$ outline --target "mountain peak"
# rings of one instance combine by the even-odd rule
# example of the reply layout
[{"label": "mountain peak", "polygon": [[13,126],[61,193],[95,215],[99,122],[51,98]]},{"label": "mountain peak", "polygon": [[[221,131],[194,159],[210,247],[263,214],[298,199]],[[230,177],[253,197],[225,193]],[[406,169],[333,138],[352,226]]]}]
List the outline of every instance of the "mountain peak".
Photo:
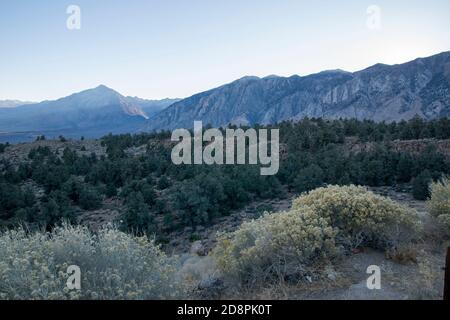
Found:
[{"label": "mountain peak", "polygon": [[94,91],[106,93],[113,93],[119,95],[121,95],[118,92],[111,88],[106,86],[106,85],[101,84],[96,87],[92,89],[88,90],[89,91]]},{"label": "mountain peak", "polygon": [[114,90],[106,86],[106,85],[101,84],[99,85],[94,89],[103,90],[109,90],[114,91]]},{"label": "mountain peak", "polygon": [[235,81],[237,82],[243,82],[256,80],[260,80],[260,78],[256,76],[245,76],[237,80]]},{"label": "mountain peak", "polygon": [[277,79],[281,77],[279,76],[274,74],[270,74],[272,75],[265,76],[263,79],[267,80],[272,79]]},{"label": "mountain peak", "polygon": [[331,70],[327,70],[320,72],[318,73],[320,74],[349,74],[350,72],[340,69],[329,69]]}]

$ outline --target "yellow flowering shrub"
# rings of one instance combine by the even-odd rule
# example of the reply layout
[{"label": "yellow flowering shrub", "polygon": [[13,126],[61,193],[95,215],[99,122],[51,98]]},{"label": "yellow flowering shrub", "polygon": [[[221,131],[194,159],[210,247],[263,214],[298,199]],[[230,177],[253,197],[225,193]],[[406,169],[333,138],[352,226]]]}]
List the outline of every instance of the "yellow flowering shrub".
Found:
[{"label": "yellow flowering shrub", "polygon": [[232,233],[220,235],[216,246],[212,253],[218,267],[224,275],[239,282],[263,281],[275,277],[294,277],[307,274],[314,263],[326,260],[336,255],[338,251],[334,241],[336,231],[328,224],[326,220],[316,215],[311,209],[303,209],[276,214],[267,214],[259,219],[243,223],[239,229]]},{"label": "yellow flowering shrub", "polygon": [[349,186],[330,186],[316,189],[308,193],[302,195],[293,202],[293,209],[298,210],[305,207],[309,207],[319,216],[323,218],[332,226],[338,229],[336,242],[348,248],[363,246],[386,249],[408,241],[417,236],[421,228],[421,224],[417,214],[413,209],[409,209],[386,197],[380,196],[369,191],[364,187],[351,185]]},{"label": "yellow flowering shrub", "polygon": [[[23,230],[8,231],[0,234],[0,299],[158,299],[179,297],[183,293],[183,289],[177,281],[174,261],[165,256],[156,245],[145,237],[137,237],[120,232],[113,228],[106,228],[94,235],[86,228],[78,226],[74,227],[66,225],[55,229],[51,234],[41,233],[35,233],[29,234]],[[69,290],[66,285],[68,279],[67,268],[71,265],[76,265],[80,267],[81,273],[81,290]]]},{"label": "yellow flowering shrub", "polygon": [[432,183],[430,187],[431,195],[429,201],[427,202],[427,206],[431,215],[437,218],[439,224],[444,228],[446,232],[450,232],[450,179],[447,177],[445,177],[440,181]]},{"label": "yellow flowering shrub", "polygon": [[319,188],[301,196],[294,201],[292,209],[288,212],[266,215],[259,219],[244,223],[234,232],[220,235],[212,255],[218,267],[225,277],[239,284],[258,284],[275,277],[297,280],[306,276],[320,276],[320,266],[325,266],[335,258],[341,256],[357,246],[369,246],[386,249],[404,243],[417,236],[421,226],[417,213],[402,206],[387,198],[376,195],[362,187],[350,186],[331,186],[324,188]]}]

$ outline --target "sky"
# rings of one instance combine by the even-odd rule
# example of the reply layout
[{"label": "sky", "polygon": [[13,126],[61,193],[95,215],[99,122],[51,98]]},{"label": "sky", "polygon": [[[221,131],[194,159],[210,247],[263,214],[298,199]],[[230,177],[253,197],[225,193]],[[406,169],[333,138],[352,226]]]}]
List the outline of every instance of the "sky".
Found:
[{"label": "sky", "polygon": [[[150,99],[183,98],[230,82],[247,75],[262,77],[275,74],[280,76],[305,75],[331,69],[357,71],[377,63],[396,64],[450,50],[450,0],[370,0],[347,0],[340,1],[322,0],[113,0],[0,0],[0,100],[15,99],[26,101],[38,101],[54,99],[104,84],[126,95]],[[66,20],[76,17],[66,11],[71,4],[80,8],[80,29],[68,29]]]}]

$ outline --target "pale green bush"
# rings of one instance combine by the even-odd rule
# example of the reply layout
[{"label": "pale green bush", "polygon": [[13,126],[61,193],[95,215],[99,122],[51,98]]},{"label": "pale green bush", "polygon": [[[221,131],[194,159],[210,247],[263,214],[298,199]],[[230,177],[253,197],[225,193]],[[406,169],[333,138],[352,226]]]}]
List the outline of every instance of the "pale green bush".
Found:
[{"label": "pale green bush", "polygon": [[320,188],[303,195],[294,201],[292,209],[288,212],[276,214],[268,214],[257,220],[245,223],[235,232],[221,235],[213,252],[217,265],[225,277],[239,284],[258,285],[267,280],[276,278],[297,280],[306,276],[320,276],[320,266],[324,266],[358,246],[369,246],[386,249],[405,243],[418,235],[421,227],[417,214],[387,198],[376,195],[362,187],[350,186],[331,186],[326,188]]},{"label": "pale green bush", "polygon": [[348,186],[330,186],[314,190],[297,198],[293,203],[293,208],[298,210],[305,207],[309,207],[319,216],[325,219],[333,227],[338,229],[336,242],[349,249],[361,246],[367,246],[379,249],[389,249],[417,237],[421,229],[421,224],[417,213],[412,209],[407,208],[388,198],[377,195],[363,187],[352,185]]},{"label": "pale green bush", "polygon": [[[149,299],[178,298],[183,292],[183,288],[177,282],[174,261],[165,256],[156,245],[145,237],[136,237],[120,232],[113,228],[105,228],[95,235],[83,227],[65,226],[56,228],[51,234],[39,233],[27,234],[24,230],[8,231],[0,235],[0,299]],[[68,278],[67,269],[68,265],[78,265],[81,270],[81,290],[69,291],[65,284]]]},{"label": "pale green bush", "polygon": [[447,177],[445,177],[440,180],[442,181],[435,182],[430,185],[431,196],[427,204],[429,211],[432,216],[436,217],[439,224],[446,232],[450,233],[450,179]]},{"label": "pale green bush", "polygon": [[277,214],[268,214],[259,219],[244,223],[236,232],[221,235],[213,254],[219,268],[225,276],[239,283],[245,282],[250,285],[276,277],[296,277],[308,274],[315,263],[334,257],[338,252],[334,240],[336,233],[326,220],[317,216],[312,210],[303,209]]}]

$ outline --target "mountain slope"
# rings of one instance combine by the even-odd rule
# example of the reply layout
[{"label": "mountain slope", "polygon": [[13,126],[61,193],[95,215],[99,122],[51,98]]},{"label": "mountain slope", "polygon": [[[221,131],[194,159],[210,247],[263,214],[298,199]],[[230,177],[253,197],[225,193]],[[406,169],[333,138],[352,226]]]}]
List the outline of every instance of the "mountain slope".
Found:
[{"label": "mountain slope", "polygon": [[149,123],[148,130],[171,129],[185,127],[192,127],[194,119],[217,127],[229,124],[268,124],[286,120],[306,117],[371,119],[377,121],[396,121],[413,118],[416,114],[427,119],[431,119],[450,116],[450,52],[445,52],[428,58],[422,58],[403,64],[390,66],[379,64],[358,72],[352,73],[339,70],[327,71],[303,77],[293,76],[288,78],[272,76],[264,78],[252,77],[245,77],[226,85],[193,96],[175,103],[155,116]]},{"label": "mountain slope", "polygon": [[170,99],[168,98],[160,100],[149,100],[143,99],[136,97],[126,97],[125,99],[129,102],[135,104],[140,107],[141,110],[150,118],[157,113],[174,103],[180,101],[180,99]]},{"label": "mountain slope", "polygon": [[17,107],[13,109],[0,109],[0,132],[53,132],[61,134],[83,135],[96,137],[110,132],[114,133],[133,132],[139,130],[149,118],[172,102],[171,100],[159,101],[149,101],[137,98],[125,97],[105,86],[102,85],[96,88],[83,91],[55,101],[49,101]]},{"label": "mountain slope", "polygon": [[31,104],[34,102],[28,102],[16,100],[0,100],[0,108],[14,108],[23,105]]}]

